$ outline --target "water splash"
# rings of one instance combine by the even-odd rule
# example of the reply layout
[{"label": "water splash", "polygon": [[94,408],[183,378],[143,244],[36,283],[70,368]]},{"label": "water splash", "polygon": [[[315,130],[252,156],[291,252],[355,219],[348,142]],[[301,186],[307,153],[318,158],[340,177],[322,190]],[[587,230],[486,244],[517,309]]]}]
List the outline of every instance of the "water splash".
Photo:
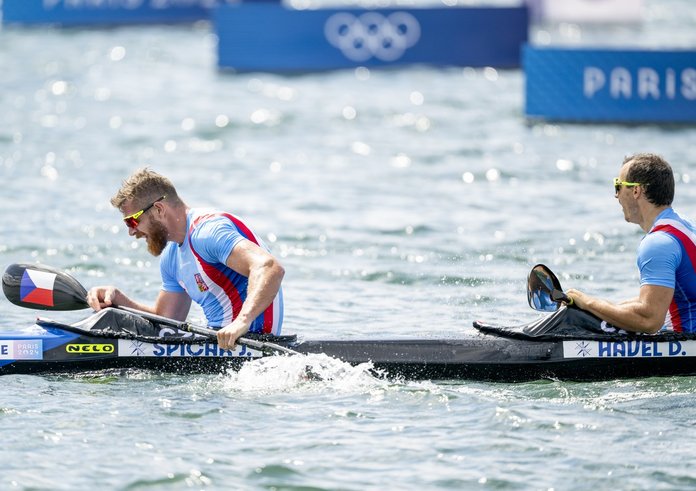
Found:
[{"label": "water splash", "polygon": [[248,392],[269,394],[301,390],[313,392],[322,392],[329,388],[334,391],[343,392],[367,392],[389,384],[369,362],[355,366],[324,354],[310,354],[291,356],[271,356],[245,363],[239,371],[229,371],[220,377],[224,388],[244,393]]}]

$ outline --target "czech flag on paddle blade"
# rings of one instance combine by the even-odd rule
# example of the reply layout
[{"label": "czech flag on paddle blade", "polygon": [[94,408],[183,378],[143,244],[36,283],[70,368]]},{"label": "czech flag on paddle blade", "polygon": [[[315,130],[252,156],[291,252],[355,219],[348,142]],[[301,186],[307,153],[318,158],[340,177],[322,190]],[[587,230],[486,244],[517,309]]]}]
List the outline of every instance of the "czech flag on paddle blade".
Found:
[{"label": "czech flag on paddle blade", "polygon": [[51,273],[26,269],[23,275],[20,286],[20,301],[48,306],[54,306],[53,289],[56,277],[56,273]]}]

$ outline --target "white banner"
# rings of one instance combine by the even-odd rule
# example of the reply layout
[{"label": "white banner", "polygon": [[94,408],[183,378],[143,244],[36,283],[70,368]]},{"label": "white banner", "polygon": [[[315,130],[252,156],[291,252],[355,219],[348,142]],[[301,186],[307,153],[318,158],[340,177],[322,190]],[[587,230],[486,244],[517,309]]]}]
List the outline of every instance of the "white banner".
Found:
[{"label": "white banner", "polygon": [[262,352],[246,347],[248,346],[238,344],[235,350],[225,350],[220,348],[217,344],[212,342],[201,344],[156,344],[133,340],[126,340],[120,339],[118,342],[118,353],[119,357],[131,357],[135,356],[150,357],[223,357],[246,358],[258,358],[263,356]]},{"label": "white banner", "polygon": [[628,340],[624,341],[563,341],[563,358],[642,358],[696,356],[696,340],[676,341]]}]

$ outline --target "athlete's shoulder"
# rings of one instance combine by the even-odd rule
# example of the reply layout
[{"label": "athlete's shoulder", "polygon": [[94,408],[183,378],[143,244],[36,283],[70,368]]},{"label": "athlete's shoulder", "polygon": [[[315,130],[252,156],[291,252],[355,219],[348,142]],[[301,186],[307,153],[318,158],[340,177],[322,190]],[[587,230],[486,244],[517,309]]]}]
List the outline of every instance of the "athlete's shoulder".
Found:
[{"label": "athlete's shoulder", "polygon": [[665,244],[669,239],[678,246],[687,245],[690,243],[696,243],[696,227],[687,219],[679,215],[670,208],[660,214],[654,224],[650,232],[646,237],[648,244]]},{"label": "athlete's shoulder", "polygon": [[192,249],[206,261],[224,263],[234,247],[243,237],[228,213],[212,210],[201,210],[191,216],[189,228],[189,238]]},{"label": "athlete's shoulder", "polygon": [[680,214],[675,210],[672,210],[674,218],[683,224],[683,226],[689,229],[692,233],[696,233],[696,226],[692,220],[688,217],[684,216]]},{"label": "athlete's shoulder", "polygon": [[200,237],[207,236],[220,228],[230,227],[232,223],[227,213],[211,209],[198,209],[192,211],[189,221],[189,231],[192,235]]},{"label": "athlete's shoulder", "polygon": [[656,218],[652,228],[653,230],[657,228],[666,228],[673,227],[677,229],[681,229],[685,228],[695,230],[696,228],[693,221],[687,217],[682,215],[671,207],[662,211]]},{"label": "athlete's shoulder", "polygon": [[646,235],[641,242],[640,248],[644,250],[653,249],[661,249],[675,247],[679,246],[678,240],[670,233],[664,230],[656,230]]},{"label": "athlete's shoulder", "polygon": [[661,231],[657,231],[649,234],[644,237],[639,246],[637,252],[637,262],[642,272],[645,267],[652,269],[665,270],[670,270],[678,265],[682,256],[681,245],[679,241],[676,237],[669,233]]}]

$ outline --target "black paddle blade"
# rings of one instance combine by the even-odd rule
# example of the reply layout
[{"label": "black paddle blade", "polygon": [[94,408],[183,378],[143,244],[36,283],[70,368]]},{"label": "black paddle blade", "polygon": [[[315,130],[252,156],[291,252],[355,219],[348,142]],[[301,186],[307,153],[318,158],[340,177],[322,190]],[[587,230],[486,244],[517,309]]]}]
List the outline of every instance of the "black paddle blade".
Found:
[{"label": "black paddle blade", "polygon": [[2,279],[3,292],[9,301],[18,306],[34,309],[47,310],[77,310],[89,307],[86,300],[87,291],[76,279],[66,273],[51,267],[33,264],[11,264],[6,270]]},{"label": "black paddle blade", "polygon": [[552,312],[557,311],[562,303],[566,303],[570,300],[563,292],[560,282],[553,272],[549,268],[543,264],[537,264],[531,270],[528,277],[527,293],[529,306],[536,310],[548,312]]}]

